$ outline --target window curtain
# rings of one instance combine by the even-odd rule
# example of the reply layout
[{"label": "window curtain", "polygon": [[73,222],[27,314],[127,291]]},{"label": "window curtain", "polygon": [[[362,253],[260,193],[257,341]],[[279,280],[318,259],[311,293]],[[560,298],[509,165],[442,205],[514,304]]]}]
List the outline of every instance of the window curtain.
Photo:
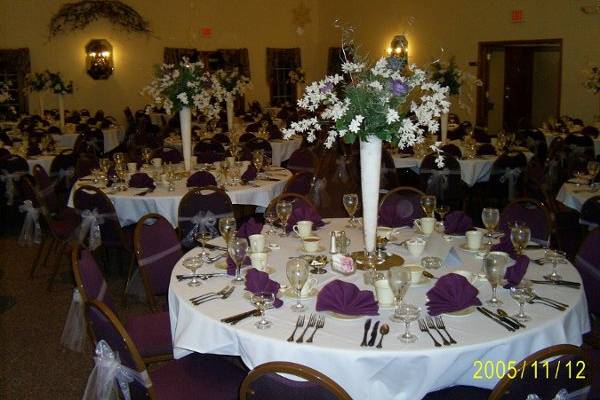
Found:
[{"label": "window curtain", "polygon": [[276,66],[283,64],[289,65],[292,69],[296,68],[301,67],[301,55],[300,48],[283,49],[273,48],[267,48],[267,80],[271,83],[274,79],[274,70]]},{"label": "window curtain", "polygon": [[189,48],[173,48],[165,47],[163,54],[163,62],[167,64],[177,64],[182,61],[183,57],[187,57],[190,61],[195,62],[199,61],[200,54],[197,49]]},{"label": "window curtain", "polygon": [[24,113],[28,113],[28,97],[24,90],[25,86],[25,78],[27,74],[31,72],[30,52],[28,48],[21,48],[17,49],[4,49],[0,50],[0,71],[5,71],[11,73],[16,73],[17,100],[19,109],[18,112]]},{"label": "window curtain", "polygon": [[250,71],[249,54],[247,48],[242,48],[240,49],[220,49],[216,50],[221,54],[225,66],[237,67],[240,69],[240,73],[248,77],[251,77]]}]

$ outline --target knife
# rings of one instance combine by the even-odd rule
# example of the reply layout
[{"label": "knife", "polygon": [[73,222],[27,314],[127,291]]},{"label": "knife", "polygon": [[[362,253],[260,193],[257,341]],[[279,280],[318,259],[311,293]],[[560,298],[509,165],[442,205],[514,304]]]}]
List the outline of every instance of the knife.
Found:
[{"label": "knife", "polygon": [[528,245],[525,247],[525,251],[526,250],[542,249],[545,248],[541,245],[537,244],[530,244],[532,245]]},{"label": "knife", "polygon": [[246,318],[257,315],[260,315],[260,310],[256,309],[254,309],[249,311],[232,316],[221,319],[220,321],[226,323],[231,324],[233,325]]},{"label": "knife", "polygon": [[502,321],[498,318],[491,314],[486,310],[482,309],[482,307],[477,307],[477,310],[485,316],[486,316],[492,320],[505,328],[511,332],[514,332],[515,330],[514,328]]},{"label": "knife", "polygon": [[210,244],[207,243],[205,246],[208,249],[215,250],[228,251],[227,247],[221,246]]},{"label": "knife", "polygon": [[202,279],[205,278],[209,278],[222,276],[226,276],[228,274],[224,273],[204,273],[206,274],[186,275],[176,275],[177,280],[181,281],[182,280],[192,279],[195,277]]},{"label": "knife", "polygon": [[502,316],[484,307],[480,307],[484,310],[491,314],[495,317],[499,319],[509,325],[516,330],[520,329],[520,325],[514,321],[507,317]]},{"label": "knife", "polygon": [[569,287],[579,289],[581,285],[581,284],[577,282],[565,281],[559,280],[561,281],[540,280],[531,280],[531,282],[538,284],[545,284],[552,285]]},{"label": "knife", "polygon": [[368,340],[368,345],[369,347],[373,347],[375,343],[378,332],[380,321],[376,321],[376,322],[372,330],[371,337],[369,341]]},{"label": "knife", "polygon": [[369,329],[371,325],[372,320],[369,317],[365,323],[364,329],[364,333],[362,342],[360,346],[362,347],[367,346],[367,336]]}]

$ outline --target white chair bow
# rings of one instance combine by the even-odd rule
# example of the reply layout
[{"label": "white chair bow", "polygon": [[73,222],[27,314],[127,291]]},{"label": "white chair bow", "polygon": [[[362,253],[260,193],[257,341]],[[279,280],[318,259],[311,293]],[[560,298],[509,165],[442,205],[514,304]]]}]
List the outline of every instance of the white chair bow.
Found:
[{"label": "white chair bow", "polygon": [[502,172],[502,176],[498,179],[502,183],[508,182],[508,194],[509,200],[514,199],[515,195],[517,181],[521,173],[521,168],[507,168]]},{"label": "white chair bow", "polygon": [[79,291],[76,287],[73,291],[72,302],[71,302],[61,337],[61,344],[65,347],[73,351],[81,353],[84,347],[86,337],[85,330],[84,305]]},{"label": "white chair bow", "polygon": [[81,223],[78,230],[78,235],[79,243],[83,243],[86,237],[89,233],[88,242],[88,248],[93,251],[98,248],[102,243],[100,225],[103,224],[106,218],[110,218],[116,216],[113,214],[99,214],[97,209],[95,207],[92,211],[87,209],[81,212]]},{"label": "white chair bow", "polygon": [[419,173],[427,174],[431,174],[427,182],[427,193],[431,193],[435,194],[438,198],[443,199],[444,194],[448,188],[449,184],[448,177],[450,175],[456,175],[460,174],[460,171],[454,170],[445,169],[441,170],[435,169],[421,169]]},{"label": "white chair bow", "polygon": [[40,244],[42,235],[39,220],[39,209],[34,207],[31,200],[25,200],[21,206],[19,206],[19,212],[26,213],[23,225],[19,236],[18,243],[27,245]]},{"label": "white chair bow", "polygon": [[6,170],[2,170],[2,175],[0,175],[0,181],[5,182],[5,196],[7,200],[7,205],[12,206],[14,201],[15,191],[15,182],[19,181],[21,177],[26,173],[22,171],[19,171],[11,173]]},{"label": "white chair bow", "polygon": [[146,370],[142,372],[138,372],[121,364],[118,354],[114,352],[104,340],[101,340],[97,343],[94,357],[95,365],[90,375],[82,400],[107,400],[113,398],[116,383],[122,395],[125,400],[131,400],[129,384],[136,381],[148,388],[152,385]]},{"label": "white chair bow", "polygon": [[309,194],[313,201],[316,206],[326,206],[329,202],[329,197],[325,189],[327,185],[326,179],[323,177],[319,178],[314,176],[313,179],[310,190],[309,189]]},{"label": "white chair bow", "polygon": [[209,233],[215,237],[218,233],[216,226],[218,219],[233,216],[231,213],[215,214],[208,210],[206,211],[200,210],[197,214],[191,217],[180,217],[179,221],[187,222],[188,221],[194,225],[183,240],[182,239],[183,244],[189,247],[193,244],[196,236],[201,233]]},{"label": "white chair bow", "polygon": [[67,183],[71,180],[70,179],[74,177],[75,173],[75,169],[72,166],[65,169],[63,168],[59,169],[56,174],[57,178],[57,182],[61,182],[64,178]]}]

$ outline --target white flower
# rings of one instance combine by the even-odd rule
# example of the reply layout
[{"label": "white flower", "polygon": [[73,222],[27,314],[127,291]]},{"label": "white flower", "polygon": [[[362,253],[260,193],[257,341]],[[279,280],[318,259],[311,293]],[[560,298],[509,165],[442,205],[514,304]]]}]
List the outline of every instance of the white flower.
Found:
[{"label": "white flower", "polygon": [[187,105],[189,103],[187,93],[183,92],[176,96],[181,102],[183,104]]},{"label": "white flower", "polygon": [[364,63],[359,64],[359,63],[348,62],[344,62],[341,66],[342,71],[345,73],[354,73],[361,72],[364,68],[365,67]]},{"label": "white flower", "polygon": [[383,86],[380,82],[376,81],[374,81],[369,83],[369,86],[377,90],[383,90]]},{"label": "white flower", "polygon": [[361,115],[356,115],[352,120],[349,125],[348,130],[351,132],[356,133],[359,131],[360,127],[361,124],[364,119],[365,118]]},{"label": "white flower", "polygon": [[386,122],[389,124],[391,124],[399,120],[399,115],[397,111],[393,109],[388,109],[388,111],[386,117]]}]

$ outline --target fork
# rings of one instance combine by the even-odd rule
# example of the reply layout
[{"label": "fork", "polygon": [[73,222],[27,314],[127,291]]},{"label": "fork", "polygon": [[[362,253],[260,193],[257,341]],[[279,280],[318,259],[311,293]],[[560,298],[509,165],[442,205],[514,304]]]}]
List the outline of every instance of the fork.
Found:
[{"label": "fork", "polygon": [[444,345],[450,345],[450,343],[444,336],[437,327],[432,318],[428,316],[427,318],[426,316],[427,327],[431,329],[433,329],[439,334],[442,339]]},{"label": "fork", "polygon": [[204,298],[205,297],[216,295],[221,295],[227,292],[228,289],[229,291],[230,286],[228,285],[224,287],[224,288],[217,292],[209,292],[192,298],[188,299],[193,302],[194,301],[200,300]]},{"label": "fork", "polygon": [[295,328],[294,329],[291,335],[287,340],[289,342],[293,342],[294,340],[294,336],[296,332],[299,327],[303,327],[305,320],[305,316],[304,314],[300,314],[298,317]]},{"label": "fork", "polygon": [[433,336],[430,332],[424,320],[420,319],[418,321],[419,325],[419,329],[423,332],[426,332],[431,338],[434,343],[435,347],[440,347],[442,346]]},{"label": "fork", "polygon": [[306,342],[308,343],[312,343],[313,342],[313,338],[318,329],[323,328],[325,323],[325,318],[324,316],[320,316],[317,321],[316,324],[315,329],[312,334],[307,340]]},{"label": "fork", "polygon": [[445,331],[449,339],[451,344],[455,344],[457,343],[452,337],[449,333],[445,326],[445,324],[441,316],[436,316],[435,319],[436,324],[437,328],[441,329]]},{"label": "fork", "polygon": [[214,300],[219,298],[224,299],[226,299],[231,296],[231,295],[235,289],[233,285],[228,291],[223,294],[219,296],[219,295],[214,296],[197,301],[193,302],[194,305],[199,305],[209,301]]},{"label": "fork", "polygon": [[300,336],[296,341],[296,343],[303,343],[303,340],[304,336],[309,328],[314,327],[316,323],[316,319],[317,315],[313,313],[312,313],[309,319],[308,323],[306,327]]}]

